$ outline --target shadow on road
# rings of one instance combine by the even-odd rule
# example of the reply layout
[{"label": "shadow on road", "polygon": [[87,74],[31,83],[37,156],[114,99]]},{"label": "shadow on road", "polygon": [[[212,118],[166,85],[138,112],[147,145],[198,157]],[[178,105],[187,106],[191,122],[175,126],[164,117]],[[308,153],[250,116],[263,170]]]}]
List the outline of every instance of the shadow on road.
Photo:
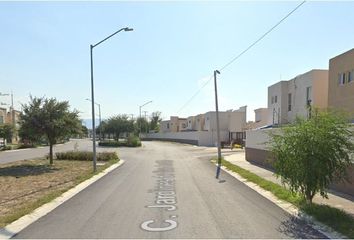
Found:
[{"label": "shadow on road", "polygon": [[288,236],[291,238],[300,239],[320,239],[318,238],[324,239],[328,239],[326,236],[320,233],[319,232],[308,225],[302,220],[299,219],[295,217],[290,217],[287,221],[283,221],[279,227],[279,231]]},{"label": "shadow on road", "polygon": [[46,165],[35,165],[26,164],[22,165],[19,165],[6,167],[0,168],[0,176],[4,176],[23,177],[27,176],[40,175],[46,173],[53,172],[58,170],[60,169],[56,168]]}]

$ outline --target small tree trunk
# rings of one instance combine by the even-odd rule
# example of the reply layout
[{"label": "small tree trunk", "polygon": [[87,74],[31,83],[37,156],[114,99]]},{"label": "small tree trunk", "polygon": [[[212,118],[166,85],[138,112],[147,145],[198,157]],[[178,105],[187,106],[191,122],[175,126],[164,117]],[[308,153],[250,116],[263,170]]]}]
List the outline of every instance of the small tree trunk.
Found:
[{"label": "small tree trunk", "polygon": [[50,162],[51,166],[53,163],[53,144],[50,143],[49,150],[50,150],[49,154]]},{"label": "small tree trunk", "polygon": [[312,204],[312,200],[314,195],[310,192],[312,191],[306,191],[305,195],[306,199],[306,203],[308,204]]}]

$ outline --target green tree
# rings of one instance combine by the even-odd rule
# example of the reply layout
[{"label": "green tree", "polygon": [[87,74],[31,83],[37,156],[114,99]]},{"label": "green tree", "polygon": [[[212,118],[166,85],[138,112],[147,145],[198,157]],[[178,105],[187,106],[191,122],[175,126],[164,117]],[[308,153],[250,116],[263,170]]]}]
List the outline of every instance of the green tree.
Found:
[{"label": "green tree", "polygon": [[12,125],[10,124],[3,124],[1,125],[0,126],[0,138],[2,138],[6,139],[7,142],[11,142],[12,141],[12,137],[14,133],[14,129]]},{"label": "green tree", "polygon": [[157,112],[153,112],[151,115],[150,121],[149,126],[150,124],[150,130],[153,130],[158,132],[159,130],[159,125],[162,120],[161,116],[161,112],[155,111]]},{"label": "green tree", "polygon": [[138,135],[140,134],[138,133],[142,133],[146,132],[149,127],[149,122],[143,117],[139,118],[138,117],[135,123],[134,130],[135,128],[135,134]]},{"label": "green tree", "polygon": [[353,135],[353,130],[344,114],[327,110],[321,111],[316,110],[312,110],[311,119],[307,120],[299,118],[292,125],[282,128],[280,134],[271,134],[270,148],[275,160],[273,165],[276,171],[276,175],[281,177],[282,182],[288,185],[291,191],[300,193],[305,198],[307,203],[311,203],[315,194],[319,192],[321,196],[327,198],[327,190],[329,186],[333,181],[346,180],[346,169],[351,163],[351,158],[354,152]]},{"label": "green tree", "polygon": [[20,122],[21,128],[20,133],[27,135],[32,141],[38,141],[38,139],[44,138],[49,144],[49,154],[50,164],[53,164],[53,148],[54,144],[67,138],[74,134],[81,134],[81,122],[78,117],[78,111],[69,111],[69,103],[66,101],[61,102],[53,98],[48,99],[42,98],[31,97],[29,104],[23,104],[23,111],[20,117]]},{"label": "green tree", "polygon": [[81,128],[81,135],[80,133],[81,137],[87,137],[88,135],[88,128],[84,125],[82,125]]},{"label": "green tree", "polygon": [[121,133],[130,133],[134,131],[134,124],[132,120],[129,120],[128,116],[126,115],[119,115],[109,118],[105,126],[105,132],[108,133],[113,134],[116,141],[118,141]]}]

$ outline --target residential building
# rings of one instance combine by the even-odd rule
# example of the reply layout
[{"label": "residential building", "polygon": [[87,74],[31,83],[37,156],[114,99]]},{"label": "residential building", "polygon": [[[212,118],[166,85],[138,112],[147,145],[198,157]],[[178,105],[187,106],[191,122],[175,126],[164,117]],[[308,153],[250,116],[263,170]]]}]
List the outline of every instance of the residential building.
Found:
[{"label": "residential building", "polygon": [[[246,111],[247,107],[245,106],[243,107],[242,107],[237,110],[220,111],[219,114],[219,129],[222,131],[238,132],[242,131],[246,124]],[[217,127],[216,120],[216,113],[215,111],[211,111],[204,114],[205,121],[204,124],[204,131],[216,131]]]},{"label": "residential building", "polygon": [[196,118],[195,116],[191,116],[187,118],[187,126],[186,131],[196,131]]},{"label": "residential building", "polygon": [[268,87],[268,124],[284,124],[293,122],[298,117],[302,117],[306,118],[309,117],[309,109],[313,107],[322,108],[328,108],[328,70],[322,70],[314,69],[287,81],[281,81]]},{"label": "residential building", "polygon": [[5,124],[7,121],[7,109],[5,108],[0,108],[0,124]]},{"label": "residential building", "polygon": [[9,113],[6,108],[0,108],[0,125],[3,124],[10,124],[15,126],[15,129],[11,143],[17,143],[19,139],[18,135],[19,123],[18,125],[20,115],[20,111],[10,109]]},{"label": "residential building", "polygon": [[340,109],[348,112],[352,115],[354,121],[354,49],[352,49],[335,57],[329,60],[329,72],[328,95],[328,106],[334,108]]},{"label": "residential building", "polygon": [[268,108],[259,108],[254,110],[255,114],[255,121],[249,122],[247,122],[246,127],[247,130],[252,129],[260,128],[268,125]]},{"label": "residential building", "polygon": [[185,131],[187,128],[187,118],[180,118],[176,116],[172,116],[171,115],[170,120],[161,121],[160,126],[160,132],[164,132],[162,133],[169,132],[176,132]]},{"label": "residential building", "polygon": [[200,115],[196,115],[195,118],[195,130],[198,131],[204,131],[205,119],[205,118],[204,114],[198,114]]}]

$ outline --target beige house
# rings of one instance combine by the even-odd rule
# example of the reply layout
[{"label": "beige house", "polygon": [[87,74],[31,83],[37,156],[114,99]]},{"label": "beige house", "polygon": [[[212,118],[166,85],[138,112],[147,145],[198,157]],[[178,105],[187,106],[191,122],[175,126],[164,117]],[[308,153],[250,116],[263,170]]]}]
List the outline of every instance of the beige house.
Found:
[{"label": "beige house", "polygon": [[198,114],[200,115],[196,115],[195,118],[195,129],[192,130],[200,131],[204,131],[205,129],[204,130],[205,122],[205,118],[204,114]]},{"label": "beige house", "polygon": [[3,124],[5,124],[7,121],[7,109],[5,108],[0,108],[0,125]]},{"label": "beige house", "polygon": [[171,115],[170,120],[161,121],[160,126],[160,132],[164,133],[169,132],[176,132],[185,131],[187,128],[187,119],[185,118],[180,118],[176,116],[172,116]]},{"label": "beige house", "polygon": [[18,125],[20,115],[20,111],[10,109],[9,113],[6,108],[0,108],[0,125],[5,124],[10,124],[15,126],[15,130],[16,130],[13,135],[12,142],[13,143],[17,143],[19,140],[18,134],[19,124]]},{"label": "beige house", "polygon": [[333,58],[329,60],[329,72],[328,95],[328,106],[331,107],[341,109],[348,112],[352,115],[354,121],[354,48],[348,51]]},{"label": "beige house", "polygon": [[321,70],[315,69],[300,75],[288,81],[281,81],[269,87],[268,88],[268,124],[284,124],[293,122],[297,116],[307,118],[311,107],[326,108],[328,107],[328,70]]},{"label": "beige house", "polygon": [[187,126],[186,130],[189,131],[196,131],[196,118],[195,116],[191,116],[187,118]]},{"label": "beige house", "polygon": [[254,121],[247,122],[246,127],[247,130],[259,128],[263,127],[268,125],[268,108],[259,108],[254,110],[255,114],[255,121],[253,122]]}]

